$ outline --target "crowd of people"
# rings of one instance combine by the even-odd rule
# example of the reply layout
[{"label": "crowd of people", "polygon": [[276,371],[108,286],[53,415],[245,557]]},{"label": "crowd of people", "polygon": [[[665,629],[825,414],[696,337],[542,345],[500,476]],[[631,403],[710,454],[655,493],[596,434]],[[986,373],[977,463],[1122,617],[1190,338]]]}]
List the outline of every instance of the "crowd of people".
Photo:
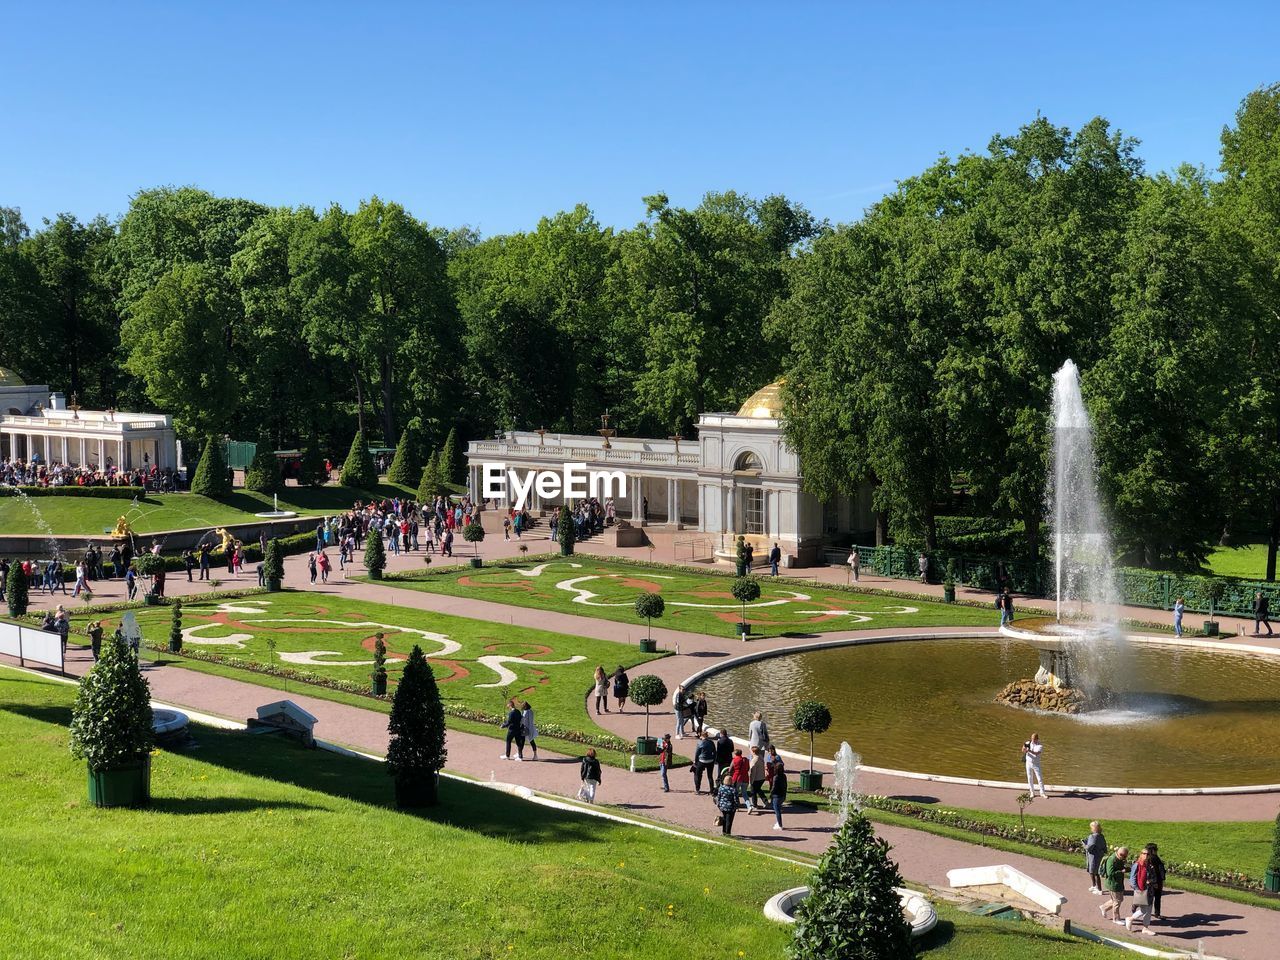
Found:
[{"label": "crowd of people", "polygon": [[160,469],[154,464],[147,464],[140,468],[122,469],[112,464],[109,458],[103,466],[67,464],[55,461],[46,462],[37,454],[29,460],[7,459],[0,461],[0,485],[42,487],[70,487],[131,486],[144,488],[154,492],[175,492],[183,488],[181,474],[171,469]]}]

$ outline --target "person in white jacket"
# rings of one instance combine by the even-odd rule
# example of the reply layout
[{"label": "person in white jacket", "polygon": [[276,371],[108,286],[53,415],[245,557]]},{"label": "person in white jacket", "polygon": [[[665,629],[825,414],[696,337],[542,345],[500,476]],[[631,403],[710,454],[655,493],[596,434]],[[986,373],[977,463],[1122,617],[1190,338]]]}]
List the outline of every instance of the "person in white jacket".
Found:
[{"label": "person in white jacket", "polygon": [[1037,733],[1033,733],[1028,741],[1024,742],[1022,751],[1024,755],[1029,794],[1035,794],[1033,780],[1039,785],[1040,796],[1047,799],[1041,768],[1041,761],[1043,746]]}]

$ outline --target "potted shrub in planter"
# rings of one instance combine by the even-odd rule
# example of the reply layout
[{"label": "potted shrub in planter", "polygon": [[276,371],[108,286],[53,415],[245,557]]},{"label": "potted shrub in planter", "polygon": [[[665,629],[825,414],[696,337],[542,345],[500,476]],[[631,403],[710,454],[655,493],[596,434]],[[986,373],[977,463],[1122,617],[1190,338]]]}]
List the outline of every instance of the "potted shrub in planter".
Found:
[{"label": "potted shrub in planter", "polygon": [[559,544],[562,557],[573,555],[576,538],[576,533],[574,523],[567,505],[561,505],[559,515],[556,522],[556,539]]},{"label": "potted shrub in planter", "polygon": [[278,539],[273,538],[268,542],[263,562],[263,574],[267,589],[272,592],[278,592],[281,588],[284,572],[283,549]]},{"label": "potted shrub in planter", "polygon": [[799,782],[801,790],[811,791],[821,789],[823,773],[814,769],[813,757],[814,751],[813,736],[824,732],[830,727],[832,720],[831,713],[826,705],[818,701],[806,700],[797,705],[793,714],[793,723],[796,729],[809,734],[810,744],[810,762],[809,769],[800,771]]},{"label": "potted shrub in planter", "polygon": [[133,559],[132,564],[138,575],[151,578],[151,587],[143,596],[144,605],[159,605],[161,597],[155,592],[157,575],[162,575],[165,567],[164,557],[147,552]]},{"label": "potted shrub in planter", "polygon": [[651,619],[656,618],[661,618],[665,611],[665,602],[661,595],[656,593],[643,593],[635,599],[635,611],[637,616],[645,618],[648,623],[649,636],[640,641],[641,652],[651,653],[656,652],[656,644],[651,635]]},{"label": "potted shrub in planter", "polygon": [[668,693],[663,681],[655,675],[641,675],[630,682],[629,695],[634,704],[644,706],[646,715],[645,736],[636,738],[636,754],[641,755],[655,755],[657,751],[657,739],[649,735],[649,707],[665,703]]},{"label": "potted shrub in planter", "polygon": [[1216,608],[1225,594],[1226,585],[1220,578],[1211,578],[1206,586],[1206,595],[1209,602],[1209,618],[1204,623],[1204,636],[1217,636],[1219,632],[1219,623],[1214,619]]},{"label": "potted shrub in planter", "polygon": [[98,661],[81,681],[74,706],[70,732],[70,746],[73,757],[87,761],[89,799],[96,807],[145,806],[150,801],[150,754],[154,741],[149,684],[140,672],[137,661],[119,635],[106,641]]},{"label": "potted shrub in planter", "polygon": [[406,663],[394,696],[388,729],[391,736],[386,758],[388,773],[394,778],[396,805],[402,809],[435,805],[438,794],[438,775],[446,760],[444,715],[437,685],[430,666],[420,647],[415,645]]},{"label": "potted shrub in planter", "polygon": [[478,568],[482,566],[482,560],[478,556],[478,544],[485,539],[485,532],[483,526],[478,522],[474,521],[465,525],[462,532],[464,540],[473,544],[475,555],[471,558],[470,563],[473,568]]},{"label": "potted shrub in planter", "polygon": [[1273,847],[1264,877],[1264,888],[1270,892],[1280,892],[1280,815],[1277,815],[1275,836],[1273,842]]},{"label": "potted shrub in planter", "polygon": [[182,621],[182,603],[181,599],[174,599],[172,606],[170,631],[168,641],[168,651],[176,654],[181,652],[183,644]]},{"label": "potted shrub in planter", "polygon": [[955,603],[955,564],[954,560],[948,560],[946,567],[943,585],[943,600],[947,603]]},{"label": "potted shrub in planter", "polygon": [[746,619],[745,605],[758,599],[762,593],[758,580],[752,576],[738,576],[733,582],[731,588],[732,595],[741,603],[742,614],[738,627],[738,631],[744,642],[750,634],[750,626]]},{"label": "potted shrub in planter", "polygon": [[368,537],[363,560],[363,564],[369,572],[370,580],[380,580],[386,565],[386,555],[380,532]]},{"label": "potted shrub in planter", "polygon": [[386,667],[386,647],[383,633],[379,632],[375,635],[374,652],[374,667],[371,673],[372,687],[372,693],[377,696],[385,696],[387,689],[388,677]]}]

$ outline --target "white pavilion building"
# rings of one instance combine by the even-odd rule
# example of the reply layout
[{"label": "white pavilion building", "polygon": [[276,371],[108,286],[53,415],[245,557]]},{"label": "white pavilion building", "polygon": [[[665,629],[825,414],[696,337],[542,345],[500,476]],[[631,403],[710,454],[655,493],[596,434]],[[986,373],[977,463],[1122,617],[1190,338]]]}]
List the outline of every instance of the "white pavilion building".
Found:
[{"label": "white pavilion building", "polygon": [[[772,383],[753,394],[736,413],[703,413],[697,421],[698,440],[628,438],[595,436],[512,431],[495,440],[471,441],[467,450],[469,488],[473,498],[481,498],[484,464],[499,464],[518,471],[558,470],[566,463],[585,463],[587,471],[624,471],[627,481],[627,498],[616,504],[618,517],[639,525],[660,524],[671,530],[695,530],[704,536],[690,538],[691,554],[730,556],[738,535],[745,535],[761,559],[777,541],[789,565],[804,566],[822,562],[822,550],[828,538],[841,534],[865,534],[875,528],[869,484],[854,497],[839,497],[825,504],[803,490],[798,456],[785,445],[780,417],[780,383]],[[532,493],[531,511],[545,510],[564,501],[562,496],[543,499]]]},{"label": "white pavilion building", "polygon": [[63,393],[50,391],[48,385],[28,385],[11,370],[0,367],[0,459],[32,460],[36,455],[45,463],[61,463],[98,469],[114,466],[120,469],[148,468],[153,464],[162,469],[179,467],[180,450],[171,419],[168,415],[80,409],[76,404],[68,405]]}]

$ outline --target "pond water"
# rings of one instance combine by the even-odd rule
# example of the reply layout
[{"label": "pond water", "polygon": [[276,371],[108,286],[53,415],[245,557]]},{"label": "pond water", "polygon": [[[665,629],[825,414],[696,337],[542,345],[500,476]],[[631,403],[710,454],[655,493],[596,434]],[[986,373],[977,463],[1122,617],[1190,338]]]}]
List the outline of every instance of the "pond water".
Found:
[{"label": "pond water", "polygon": [[809,737],[791,728],[790,714],[798,701],[814,698],[828,704],[834,719],[831,729],[815,739],[818,754],[830,759],[847,740],[866,765],[963,777],[1019,781],[1024,779],[1020,745],[1037,731],[1045,744],[1043,766],[1047,783],[1109,786],[1190,787],[1280,783],[1280,658],[1128,643],[1123,665],[1109,684],[1120,696],[1115,708],[1078,716],[1033,712],[994,702],[996,694],[1010,681],[1034,675],[1038,663],[1035,650],[1023,642],[996,638],[932,640],[869,644],[803,652],[757,661],[712,677],[702,684],[711,706],[709,721],[744,736],[753,711],[763,710],[776,746],[805,753]]}]

